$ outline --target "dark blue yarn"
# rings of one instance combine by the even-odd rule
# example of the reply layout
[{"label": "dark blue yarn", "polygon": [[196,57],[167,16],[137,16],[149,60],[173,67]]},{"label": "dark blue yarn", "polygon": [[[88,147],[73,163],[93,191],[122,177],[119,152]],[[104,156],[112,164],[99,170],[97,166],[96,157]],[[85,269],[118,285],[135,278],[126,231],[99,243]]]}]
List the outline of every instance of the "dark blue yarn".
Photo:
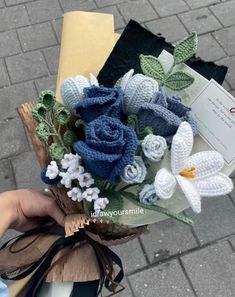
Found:
[{"label": "dark blue yarn", "polygon": [[172,139],[176,132],[179,126],[183,121],[187,121],[191,124],[194,134],[197,134],[197,128],[196,123],[192,117],[191,108],[187,107],[181,102],[181,98],[177,96],[168,96],[162,87],[159,92],[157,92],[152,102],[150,103],[144,103],[140,109],[138,114],[139,126],[140,129],[143,130],[147,127],[152,127],[154,131],[154,134],[159,135],[165,137],[168,143],[172,143]]},{"label": "dark blue yarn", "polygon": [[58,184],[61,180],[62,178],[59,176],[58,175],[55,179],[51,179],[46,176],[47,168],[43,168],[45,169],[42,169],[41,174],[41,179],[45,184],[52,185]]},{"label": "dark blue yarn", "polygon": [[121,104],[122,99],[124,94],[122,90],[118,88],[108,88],[102,87],[93,86],[84,89],[84,94],[85,92],[86,97],[78,102],[74,107],[76,112],[84,121],[88,123],[92,121],[102,115],[106,115],[112,117],[118,118],[118,119],[122,120],[124,116],[122,111]]},{"label": "dark blue yarn", "polygon": [[135,154],[137,149],[138,140],[135,132],[133,129],[122,124],[120,120],[106,116],[101,116],[88,124],[85,133],[85,141],[79,141],[74,144],[74,151],[80,155],[90,172],[95,175],[113,181],[119,176],[127,165],[133,163]]}]

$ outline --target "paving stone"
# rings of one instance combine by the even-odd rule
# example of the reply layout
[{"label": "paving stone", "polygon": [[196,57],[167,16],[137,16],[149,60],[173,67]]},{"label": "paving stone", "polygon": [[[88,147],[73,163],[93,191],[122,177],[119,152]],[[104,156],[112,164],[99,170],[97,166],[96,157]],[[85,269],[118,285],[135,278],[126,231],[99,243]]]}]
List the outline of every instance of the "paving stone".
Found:
[{"label": "paving stone", "polygon": [[34,78],[38,78],[48,74],[48,71],[46,63],[42,54],[40,51],[32,51],[34,52],[30,52],[7,58],[6,57],[6,62],[9,74],[12,82],[15,83],[27,80],[30,80]]},{"label": "paving stone", "polygon": [[[226,54],[223,49],[214,38],[211,34],[205,34],[207,35],[203,35],[199,36],[199,41],[197,55],[203,59],[207,61],[215,61],[220,59],[226,56]],[[212,49],[214,50],[209,50],[207,49]]]},{"label": "paving stone", "polygon": [[0,192],[3,192],[15,189],[16,187],[16,186],[12,169],[11,164],[9,160],[5,159],[0,161]]},{"label": "paving stone", "polygon": [[228,196],[221,197],[205,198],[202,201],[202,214],[194,214],[191,209],[186,211],[187,215],[192,219],[194,223],[193,227],[196,234],[202,244],[204,244],[218,239],[233,233],[235,228],[235,208],[232,203]]},{"label": "paving stone", "polygon": [[15,117],[17,116],[16,107],[21,104],[25,102],[29,102],[35,100],[36,96],[36,93],[35,88],[32,82],[25,82],[27,83],[23,83],[14,85],[1,89],[0,94],[0,111],[1,109],[0,117],[0,121]]},{"label": "paving stone", "polygon": [[0,8],[6,7],[5,6],[4,0],[0,0]]},{"label": "paving stone", "polygon": [[40,176],[41,169],[37,160],[34,152],[25,152],[16,157],[12,158],[12,163],[15,174],[16,182],[18,188],[31,188],[41,190],[45,187],[44,183],[41,181]]},{"label": "paving stone", "polygon": [[196,10],[190,11],[179,15],[180,18],[186,27],[190,32],[195,31],[199,34],[201,34],[216,30],[221,28],[222,26],[221,25],[212,13],[206,8],[202,8]]},{"label": "paving stone", "polygon": [[4,64],[2,59],[0,59],[0,87],[4,87],[9,85],[9,81],[7,71],[6,73],[6,68]]},{"label": "paving stone", "polygon": [[[183,38],[188,35],[188,33],[182,24],[176,16],[170,16],[168,17],[156,20],[146,23],[147,28],[153,32],[154,34],[158,34],[160,33],[170,42],[174,42],[179,40]],[[174,28],[174,30],[171,29]]]},{"label": "paving stone", "polygon": [[56,76],[47,76],[49,77],[45,77],[37,80],[35,82],[37,90],[38,94],[39,93],[44,90],[50,90],[55,91],[56,83]]},{"label": "paving stone", "polygon": [[[232,94],[235,98],[235,90],[233,90],[229,92]],[[235,172],[233,174],[235,177]]]},{"label": "paving stone", "polygon": [[58,70],[59,57],[60,51],[60,47],[58,46],[53,46],[55,47],[51,47],[44,50],[44,55],[46,60],[51,74],[57,74]]},{"label": "paving stone", "polygon": [[90,11],[94,9],[96,9],[96,5],[94,1],[92,0],[59,0],[64,11],[65,12],[76,10]]},{"label": "paving stone", "polygon": [[61,37],[62,29],[63,20],[61,17],[60,19],[52,20],[52,24],[54,29],[56,33],[57,38],[59,41],[59,42],[61,41]]},{"label": "paving stone", "polygon": [[178,1],[172,0],[150,0],[155,9],[161,17],[163,17],[179,13],[190,10],[186,3],[182,0],[176,0]]},{"label": "paving stone", "polygon": [[21,4],[32,1],[33,0],[5,0],[7,6],[9,6]]},{"label": "paving stone", "polygon": [[229,242],[224,241],[217,244],[184,256],[182,258],[183,264],[191,281],[194,288],[196,292],[198,297],[233,297],[235,290],[235,276],[234,272],[235,268],[235,255],[228,243]]},{"label": "paving stone", "polygon": [[[125,288],[126,289],[121,292],[117,294],[115,294],[115,297],[134,297],[132,293],[129,285],[126,280],[125,278],[121,283]],[[104,294],[101,296],[98,297],[106,296],[109,296],[110,294],[110,292],[106,289],[104,288],[102,292]]]},{"label": "paving stone", "polygon": [[18,5],[18,6],[3,8],[4,9],[0,9],[0,31],[10,30],[11,29],[23,26],[29,25],[30,22],[29,21],[28,15],[24,5]]},{"label": "paving stone", "polygon": [[13,55],[19,53],[21,50],[19,42],[17,36],[16,32],[12,31],[8,31],[6,32],[0,33],[0,57],[3,57]]},{"label": "paving stone", "polygon": [[140,268],[141,268],[147,265],[144,255],[140,246],[139,241],[136,239],[120,246],[112,247],[112,250],[118,254],[122,260],[124,267],[125,272],[128,273]]},{"label": "paving stone", "polygon": [[193,0],[185,0],[192,9],[193,9],[201,7],[207,6],[218,3],[221,1],[219,0],[195,0],[197,1]]},{"label": "paving stone", "polygon": [[234,40],[235,32],[235,26],[227,28],[215,32],[214,35],[215,37],[224,49],[228,55],[235,55],[235,38]]},{"label": "paving stone", "polygon": [[224,87],[227,91],[231,91],[231,87],[230,86],[227,82],[226,79],[223,83],[222,87],[223,85],[223,89]]},{"label": "paving stone", "polygon": [[158,266],[141,272],[133,275],[129,278],[135,297],[151,297],[155,296],[164,297],[164,296],[171,297],[195,297],[188,283],[180,265],[177,260],[174,260]]},{"label": "paving stone", "polygon": [[33,50],[45,47],[51,46],[57,44],[57,41],[54,32],[50,23],[42,23],[44,24],[39,24],[19,29],[18,32],[19,37],[23,50],[24,51]]},{"label": "paving stone", "polygon": [[213,12],[224,26],[229,26],[234,25],[235,21],[234,19],[235,11],[235,1],[233,0],[234,1],[230,1],[222,3],[219,4],[211,7],[211,9]]},{"label": "paving stone", "polygon": [[229,195],[235,203],[235,170],[232,174],[232,178],[234,187],[232,191]]},{"label": "paving stone", "polygon": [[0,140],[1,138],[0,147],[0,159],[4,159],[21,153],[27,150],[29,146],[27,140],[23,126],[20,119],[14,119],[4,122],[0,122]]},{"label": "paving stone", "polygon": [[62,11],[60,6],[58,2],[58,0],[50,0],[50,4],[47,0],[37,0],[39,1],[34,1],[26,4],[27,9],[31,20],[34,23],[38,23],[58,18],[62,16]]},{"label": "paving stone", "polygon": [[115,30],[125,27],[125,23],[122,17],[119,12],[115,6],[111,6],[102,8],[96,10],[95,12],[106,13],[115,15],[114,16],[114,20]]},{"label": "paving stone", "polygon": [[150,262],[158,262],[171,256],[188,250],[197,246],[197,244],[189,226],[172,219],[167,220],[150,226],[150,233],[142,235],[141,239],[148,256]]},{"label": "paving stone", "polygon": [[[129,1],[125,3],[118,5],[118,7],[121,13],[124,17],[127,23],[131,19],[137,20],[139,22],[144,22],[155,19],[158,17],[156,13],[152,7],[147,0],[140,0],[136,1]],[[144,10],[144,14],[143,12]]]},{"label": "paving stone", "polygon": [[229,241],[232,245],[234,250],[235,250],[235,236],[232,236],[229,240]]},{"label": "paving stone", "polygon": [[126,1],[127,0],[95,0],[96,3],[98,7],[102,7],[114,5],[122,3]]},{"label": "paving stone", "polygon": [[235,56],[231,57],[224,58],[221,60],[217,62],[217,64],[222,65],[226,65],[228,68],[228,72],[226,78],[226,79],[231,87],[232,87],[232,90],[235,90]]}]

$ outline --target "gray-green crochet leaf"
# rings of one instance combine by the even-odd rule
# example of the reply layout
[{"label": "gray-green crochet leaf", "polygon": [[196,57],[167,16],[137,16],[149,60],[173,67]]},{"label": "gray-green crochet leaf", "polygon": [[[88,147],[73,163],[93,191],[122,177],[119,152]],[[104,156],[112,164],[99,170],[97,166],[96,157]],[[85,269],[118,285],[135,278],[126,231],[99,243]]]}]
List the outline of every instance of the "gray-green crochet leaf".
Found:
[{"label": "gray-green crochet leaf", "polygon": [[184,39],[176,43],[174,51],[174,61],[175,65],[180,64],[185,62],[189,59],[196,53],[198,44],[198,37],[196,32],[194,32]]},{"label": "gray-green crochet leaf", "polygon": [[164,85],[170,89],[171,89],[175,91],[179,91],[184,89],[188,87],[193,84],[194,80],[194,78],[188,74],[187,74],[183,72],[176,72],[174,73],[168,77],[164,83]]},{"label": "gray-green crochet leaf", "polygon": [[145,55],[141,54],[140,57],[140,62],[141,68],[144,74],[161,82],[164,80],[165,76],[165,72],[161,63],[156,57],[149,55]]}]

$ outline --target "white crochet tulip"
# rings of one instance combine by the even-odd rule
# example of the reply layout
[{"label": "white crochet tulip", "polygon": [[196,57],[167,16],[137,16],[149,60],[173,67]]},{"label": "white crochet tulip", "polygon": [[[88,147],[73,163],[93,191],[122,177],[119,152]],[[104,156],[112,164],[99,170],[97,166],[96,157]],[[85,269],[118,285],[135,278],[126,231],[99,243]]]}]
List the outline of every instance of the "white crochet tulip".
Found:
[{"label": "white crochet tulip", "polygon": [[159,86],[156,80],[153,79],[142,74],[134,74],[134,70],[132,69],[126,73],[122,78],[120,82],[120,87],[124,92],[124,98],[122,102],[122,108],[125,114],[129,115],[132,114],[137,114],[141,106],[146,102],[150,102],[153,98],[154,94],[159,90]]},{"label": "white crochet tulip", "polygon": [[99,86],[98,80],[97,79],[94,75],[90,74],[88,79],[85,77],[81,75],[79,75],[75,77],[70,77],[64,80],[61,85],[61,97],[66,107],[67,106],[72,112],[74,108],[74,107],[79,101],[85,97],[84,90],[84,89],[93,85],[95,86]]},{"label": "white crochet tulip", "polygon": [[223,195],[227,194],[233,190],[233,184],[230,178],[224,174],[220,172],[224,165],[224,160],[221,154],[215,151],[207,151],[199,152],[191,156],[190,156],[193,146],[193,134],[192,129],[189,123],[183,122],[180,126],[176,134],[173,138],[171,152],[171,172],[164,168],[159,170],[156,175],[154,184],[156,193],[161,199],[168,199],[172,197],[175,191],[177,183],[181,188],[194,212],[199,213],[201,212],[201,197],[205,196],[209,197]]}]

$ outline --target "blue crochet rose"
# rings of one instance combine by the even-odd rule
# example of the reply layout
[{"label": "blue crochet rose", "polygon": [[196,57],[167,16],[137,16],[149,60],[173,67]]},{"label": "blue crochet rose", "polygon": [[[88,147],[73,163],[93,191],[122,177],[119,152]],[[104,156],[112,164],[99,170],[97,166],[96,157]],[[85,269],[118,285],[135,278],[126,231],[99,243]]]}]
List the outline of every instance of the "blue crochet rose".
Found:
[{"label": "blue crochet rose", "polygon": [[139,126],[140,129],[143,130],[147,127],[152,127],[154,130],[154,134],[162,136],[166,139],[168,143],[172,143],[172,139],[181,123],[185,120],[191,124],[194,134],[197,134],[197,128],[196,123],[192,117],[191,108],[187,107],[181,101],[183,100],[178,96],[168,96],[165,91],[162,87],[156,94],[151,103],[144,103],[141,107],[138,114]]},{"label": "blue crochet rose", "polygon": [[85,98],[81,100],[76,104],[74,108],[76,112],[84,121],[88,123],[92,121],[102,115],[106,115],[112,117],[118,118],[118,119],[122,120],[123,115],[121,106],[121,102],[124,94],[122,90],[117,88],[108,88],[102,87],[93,86],[84,89]]},{"label": "blue crochet rose", "polygon": [[127,165],[133,163],[135,154],[136,153],[138,140],[134,130],[124,125],[117,119],[106,116],[101,116],[86,126],[85,137],[85,141],[79,141],[74,144],[74,151],[79,154],[87,167],[91,173],[100,177],[113,181],[119,176]]}]

